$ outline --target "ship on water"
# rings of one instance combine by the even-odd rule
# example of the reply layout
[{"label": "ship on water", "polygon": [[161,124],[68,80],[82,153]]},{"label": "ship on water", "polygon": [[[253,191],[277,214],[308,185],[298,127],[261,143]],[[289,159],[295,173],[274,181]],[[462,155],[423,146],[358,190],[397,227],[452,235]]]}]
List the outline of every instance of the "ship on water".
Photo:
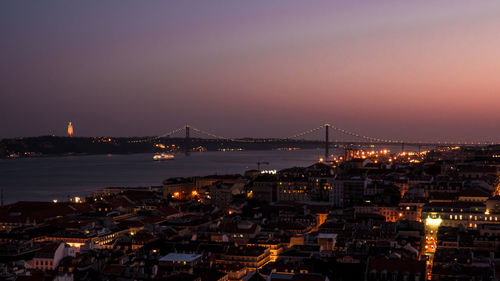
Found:
[{"label": "ship on water", "polygon": [[153,158],[154,161],[173,160],[175,159],[175,156],[172,154],[162,153],[158,153],[154,155]]}]

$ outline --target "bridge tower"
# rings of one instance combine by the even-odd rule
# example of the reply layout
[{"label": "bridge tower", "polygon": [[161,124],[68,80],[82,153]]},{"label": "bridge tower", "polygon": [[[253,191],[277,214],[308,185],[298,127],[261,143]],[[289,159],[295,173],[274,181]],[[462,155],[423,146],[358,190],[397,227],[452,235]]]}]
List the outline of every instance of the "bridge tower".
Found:
[{"label": "bridge tower", "polygon": [[190,129],[190,127],[191,126],[187,125],[185,127],[185,155],[188,156],[190,155],[191,147]]},{"label": "bridge tower", "polygon": [[325,124],[325,156],[325,161],[328,161],[329,155],[329,129],[330,125],[329,124]]}]

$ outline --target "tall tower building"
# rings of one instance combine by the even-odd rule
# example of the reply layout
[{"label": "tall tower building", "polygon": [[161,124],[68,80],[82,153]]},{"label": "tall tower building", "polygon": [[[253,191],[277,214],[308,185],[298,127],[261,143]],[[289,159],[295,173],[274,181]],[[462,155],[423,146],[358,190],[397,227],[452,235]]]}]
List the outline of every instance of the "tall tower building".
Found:
[{"label": "tall tower building", "polygon": [[73,137],[73,132],[74,134],[72,122],[69,122],[67,129],[68,137]]}]

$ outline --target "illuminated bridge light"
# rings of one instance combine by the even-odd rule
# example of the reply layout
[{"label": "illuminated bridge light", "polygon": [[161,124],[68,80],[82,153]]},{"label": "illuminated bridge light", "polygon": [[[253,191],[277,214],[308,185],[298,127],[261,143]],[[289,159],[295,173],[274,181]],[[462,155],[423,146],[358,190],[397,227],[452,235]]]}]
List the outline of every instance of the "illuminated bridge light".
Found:
[{"label": "illuminated bridge light", "polygon": [[365,140],[368,142],[375,142],[391,144],[408,144],[447,145],[467,145],[494,144],[494,141],[487,141],[465,142],[461,141],[457,142],[443,141],[432,142],[416,141],[412,141],[394,140],[367,136],[336,127],[330,123],[326,123],[314,129],[307,130],[297,134],[283,138],[267,139],[250,139],[230,138],[196,128],[190,125],[186,125],[182,127],[161,135],[153,137],[127,141],[130,143],[141,143],[148,142],[162,138],[171,136],[185,129],[189,128],[196,132],[216,139],[237,142],[253,143],[254,142],[267,142],[283,140],[295,139],[305,135],[311,134],[323,128],[328,127],[340,133]]}]

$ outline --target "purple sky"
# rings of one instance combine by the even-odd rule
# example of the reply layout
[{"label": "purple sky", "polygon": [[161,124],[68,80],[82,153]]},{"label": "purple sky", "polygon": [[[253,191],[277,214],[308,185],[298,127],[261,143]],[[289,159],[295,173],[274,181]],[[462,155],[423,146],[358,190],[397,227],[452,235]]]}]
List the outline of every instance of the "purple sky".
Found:
[{"label": "purple sky", "polygon": [[76,136],[106,135],[115,136],[157,135],[186,124],[227,136],[259,136],[282,137],[329,122],[339,127],[374,137],[410,140],[485,140],[500,141],[500,2],[460,0],[448,1],[291,1],[205,1],[15,1],[0,3],[0,137],[29,136],[51,134],[64,135],[67,122],[73,121]]}]

